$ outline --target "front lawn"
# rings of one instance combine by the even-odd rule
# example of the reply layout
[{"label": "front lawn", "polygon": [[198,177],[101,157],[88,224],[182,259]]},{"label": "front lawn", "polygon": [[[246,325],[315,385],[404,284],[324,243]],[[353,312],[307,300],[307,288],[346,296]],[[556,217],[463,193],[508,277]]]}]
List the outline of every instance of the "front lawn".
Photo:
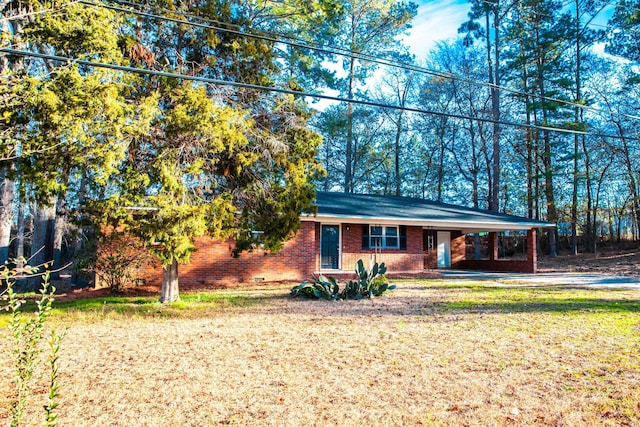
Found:
[{"label": "front lawn", "polygon": [[[242,289],[183,295],[183,301],[166,307],[158,304],[155,298],[126,298],[57,302],[52,323],[59,329],[68,327],[61,351],[59,425],[105,426],[159,425],[202,426],[235,425],[267,426],[516,425],[615,426],[640,424],[640,294],[637,290],[591,289],[521,285],[497,286],[490,282],[400,281],[396,290],[374,300],[328,302],[288,298],[288,288]],[[12,376],[6,326],[0,344],[0,419],[6,425]],[[6,314],[1,314],[0,323],[6,324]],[[42,407],[39,399],[31,409]]]}]

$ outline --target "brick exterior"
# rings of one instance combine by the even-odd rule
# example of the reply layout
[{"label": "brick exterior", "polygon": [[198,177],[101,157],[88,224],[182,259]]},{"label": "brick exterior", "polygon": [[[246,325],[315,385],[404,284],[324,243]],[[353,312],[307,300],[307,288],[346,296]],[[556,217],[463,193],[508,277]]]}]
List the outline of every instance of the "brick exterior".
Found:
[{"label": "brick exterior", "polygon": [[464,261],[466,257],[466,246],[465,235],[458,231],[451,231],[451,264],[452,268],[459,268],[460,263]]},{"label": "brick exterior", "polygon": [[[179,281],[181,287],[220,286],[243,283],[268,282],[287,280],[303,281],[309,278],[317,269],[318,260],[316,254],[319,248],[317,227],[314,222],[303,221],[302,226],[295,238],[285,243],[284,248],[277,253],[269,254],[259,248],[251,252],[244,252],[234,258],[233,253],[234,241],[215,241],[205,237],[199,239],[194,243],[198,249],[191,255],[190,263],[179,266]],[[157,285],[161,284],[162,274],[160,263],[155,263],[138,272],[138,276],[143,277],[146,284]]]},{"label": "brick exterior", "polygon": [[490,257],[494,259],[484,260],[463,260],[456,265],[455,268],[470,270],[479,270],[499,272],[511,272],[530,273],[535,274],[537,271],[537,246],[536,229],[532,229],[527,232],[527,260],[512,260],[498,259],[497,254],[497,250],[496,233],[491,233],[489,242],[490,246]]},{"label": "brick exterior", "polygon": [[[201,238],[196,241],[197,250],[193,253],[189,264],[179,266],[179,279],[181,287],[223,286],[245,283],[284,281],[303,281],[320,272],[320,222],[304,221],[295,238],[285,243],[284,248],[276,254],[267,254],[260,249],[234,257],[233,252],[234,245],[232,241],[216,241],[206,238]],[[423,277],[426,270],[437,270],[437,242],[430,254],[426,250],[425,240],[426,232],[422,227],[406,227],[406,249],[362,249],[362,224],[347,224],[341,226],[341,272],[329,272],[337,277],[352,273],[358,259],[363,259],[366,266],[371,262],[385,263],[389,270],[390,276]],[[528,259],[524,261],[492,260],[465,260],[466,249],[465,236],[458,231],[451,231],[451,268],[484,270],[491,271],[536,272],[536,245],[535,230],[530,230],[527,242]],[[161,285],[162,269],[157,261],[137,271],[136,277],[143,278],[147,285]]]},{"label": "brick exterior", "polygon": [[385,263],[389,271],[401,272],[416,271],[422,271],[424,267],[422,244],[422,227],[406,227],[406,249],[392,249],[388,248],[362,249],[362,227],[368,227],[368,225],[354,224],[342,224],[342,270],[347,271],[353,271],[358,260],[362,259],[366,265],[370,262]]}]

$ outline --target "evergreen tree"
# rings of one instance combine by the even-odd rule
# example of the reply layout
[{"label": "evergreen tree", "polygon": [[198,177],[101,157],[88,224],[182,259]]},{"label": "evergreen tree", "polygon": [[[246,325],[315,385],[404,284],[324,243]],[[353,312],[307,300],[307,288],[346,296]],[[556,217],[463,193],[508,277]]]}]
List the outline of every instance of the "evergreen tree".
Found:
[{"label": "evergreen tree", "polygon": [[[523,75],[527,76],[526,87],[536,96],[525,99],[531,122],[541,127],[532,137],[542,163],[542,172],[544,180],[543,189],[546,202],[546,220],[556,224],[560,218],[556,201],[556,191],[554,185],[554,178],[559,145],[563,137],[552,132],[549,128],[565,126],[570,113],[563,102],[571,99],[569,92],[571,80],[566,79],[570,69],[570,64],[565,54],[568,27],[565,22],[567,15],[561,16],[561,3],[554,0],[519,2],[512,16],[507,36],[510,42],[517,43],[522,49],[512,57],[512,65],[523,69]],[[552,257],[557,255],[557,234],[553,230],[549,235],[549,250]]]},{"label": "evergreen tree", "polygon": [[615,4],[615,10],[608,24],[608,41],[606,45],[606,52],[623,57],[635,62],[640,62],[640,48],[638,45],[638,39],[640,39],[640,1],[636,0],[618,0]]},{"label": "evergreen tree", "polygon": [[[8,176],[19,179],[22,190],[13,195],[12,206],[19,203],[21,212],[32,196],[37,203],[34,226],[34,238],[32,242],[32,263],[36,265],[53,260],[59,261],[68,208],[66,195],[76,176],[92,174],[99,180],[106,180],[123,153],[121,141],[128,107],[121,93],[125,82],[116,72],[69,65],[48,59],[36,59],[10,56],[7,71],[13,95],[7,117],[5,134],[16,154],[5,167]],[[31,10],[30,19],[14,29],[20,32],[12,34],[11,41],[16,48],[26,49],[33,45],[59,56],[111,62],[118,62],[121,58],[116,29],[119,21],[113,12],[72,3],[61,3],[59,13],[53,14],[36,2],[32,2],[27,10]],[[31,196],[26,191],[26,187],[34,190]],[[16,85],[15,77],[20,78],[20,83]]]},{"label": "evergreen tree", "polygon": [[[410,21],[416,14],[417,7],[414,3],[394,0],[353,0],[344,2],[344,19],[337,42],[338,46],[354,54],[343,58],[342,62],[343,68],[347,75],[340,83],[341,92],[350,100],[354,100],[359,87],[370,76],[374,69],[374,64],[358,58],[357,55],[375,52],[377,57],[385,57],[398,42],[393,39],[410,28]],[[345,147],[344,154],[345,158],[344,191],[348,193],[354,191],[354,172],[357,168],[357,158],[354,148],[354,107],[352,103],[348,103],[346,112]]]},{"label": "evergreen tree", "polygon": [[470,20],[463,24],[459,29],[459,33],[467,33],[465,43],[469,45],[473,44],[473,38],[478,38],[484,41],[486,50],[486,59],[489,88],[491,100],[491,113],[493,122],[492,139],[491,171],[489,209],[499,211],[500,172],[501,164],[501,144],[500,140],[501,130],[499,123],[501,116],[501,94],[499,88],[502,82],[503,66],[501,59],[502,44],[503,20],[507,12],[512,6],[512,2],[501,2],[500,0],[482,1],[473,0],[469,16]]},{"label": "evergreen tree", "polygon": [[[206,234],[212,238],[234,237],[237,251],[249,250],[258,242],[268,250],[277,250],[300,226],[299,213],[311,208],[316,193],[311,182],[323,171],[314,157],[321,138],[306,128],[310,113],[302,101],[293,96],[275,96],[253,90],[212,87],[160,77],[147,77],[138,85],[138,92],[148,100],[152,119],[148,132],[141,134],[129,147],[127,159],[121,166],[116,188],[107,202],[111,215],[105,220],[123,227],[146,242],[163,263],[162,303],[178,299],[178,264],[187,262],[194,247],[194,238]],[[138,37],[132,34],[129,43],[132,52],[145,52],[146,66],[161,67],[169,71],[268,86],[277,85],[275,76],[279,70],[276,47],[273,42],[206,27],[195,27],[158,18],[138,17],[140,27],[146,30]],[[222,20],[242,28],[248,28],[264,18],[263,11],[250,2],[236,8],[232,3],[206,2],[168,5],[187,16],[201,16],[209,20]]]}]

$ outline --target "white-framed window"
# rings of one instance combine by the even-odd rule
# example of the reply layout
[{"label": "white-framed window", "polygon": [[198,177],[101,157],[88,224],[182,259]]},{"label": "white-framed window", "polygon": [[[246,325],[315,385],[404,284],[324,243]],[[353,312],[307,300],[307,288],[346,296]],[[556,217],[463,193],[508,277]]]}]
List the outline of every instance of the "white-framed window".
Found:
[{"label": "white-framed window", "polygon": [[370,237],[370,248],[399,248],[399,234],[397,226],[379,226],[371,225],[370,228],[369,239]]}]

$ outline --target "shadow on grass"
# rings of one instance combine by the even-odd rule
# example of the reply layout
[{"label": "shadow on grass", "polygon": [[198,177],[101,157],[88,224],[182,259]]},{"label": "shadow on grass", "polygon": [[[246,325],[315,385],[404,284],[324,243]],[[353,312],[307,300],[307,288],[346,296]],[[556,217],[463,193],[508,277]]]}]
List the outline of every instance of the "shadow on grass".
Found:
[{"label": "shadow on grass", "polygon": [[[209,293],[191,293],[183,294],[180,300],[173,303],[165,304],[160,303],[157,296],[108,296],[54,301],[52,308],[53,312],[59,314],[82,314],[91,316],[102,317],[112,315],[119,315],[123,317],[151,317],[170,318],[218,312],[230,308],[249,307],[257,305],[263,300],[264,296],[251,296],[227,294],[221,294],[213,292]],[[27,295],[19,310],[23,313],[28,314],[36,311],[35,296]],[[8,311],[0,312],[0,319],[8,315]]]},{"label": "shadow on grass", "polygon": [[583,287],[550,285],[546,286],[533,286],[527,285],[507,286],[501,285],[495,286],[476,282],[455,284],[449,283],[414,283],[398,283],[398,290],[389,293],[381,298],[357,301],[312,301],[289,305],[288,310],[311,315],[319,314],[343,316],[356,315],[404,316],[455,315],[497,313],[556,313],[560,314],[599,313],[640,313],[640,292],[627,289],[598,289]]},{"label": "shadow on grass", "polygon": [[[169,304],[159,304],[157,296],[110,296],[60,301],[54,302],[54,311],[60,314],[102,317],[110,316],[163,318],[186,317],[206,317],[232,309],[245,308],[258,310],[262,313],[287,314],[316,317],[331,316],[424,316],[450,314],[459,315],[485,313],[517,313],[536,312],[559,313],[599,312],[612,313],[640,313],[640,292],[621,289],[601,289],[551,286],[532,286],[524,285],[494,286],[480,282],[458,283],[399,283],[397,290],[389,292],[383,297],[356,301],[325,301],[290,297],[288,289],[240,289],[233,291],[211,291],[182,293],[180,301]],[[21,310],[26,313],[35,311],[35,303],[29,297]],[[0,318],[7,316],[5,311]]]}]

